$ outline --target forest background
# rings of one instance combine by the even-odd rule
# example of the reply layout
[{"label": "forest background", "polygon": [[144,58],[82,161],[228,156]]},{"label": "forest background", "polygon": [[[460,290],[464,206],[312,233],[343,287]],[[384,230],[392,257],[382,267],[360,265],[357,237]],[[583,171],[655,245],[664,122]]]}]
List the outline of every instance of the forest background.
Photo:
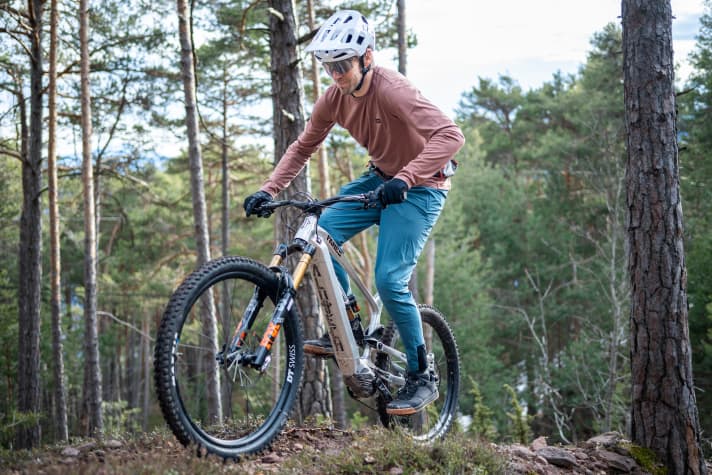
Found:
[{"label": "forest background", "polygon": [[[478,77],[463,94],[455,118],[467,137],[447,205],[432,238],[433,259],[422,259],[415,291],[427,296],[430,270],[434,271],[432,301],[448,316],[458,339],[463,365],[462,420],[473,434],[495,440],[513,440],[519,436],[511,414],[513,394],[526,410],[529,433],[572,443],[609,430],[628,431],[630,402],[629,281],[626,275],[625,222],[625,137],[620,24],[610,24],[593,34],[587,60],[575,74],[555,73],[540,86],[524,90],[514,76]],[[163,423],[152,389],[152,338],[170,292],[197,264],[187,152],[167,157],[168,143],[187,148],[175,8],[171,1],[109,0],[92,4],[90,39],[94,178],[98,227],[97,306],[102,399],[106,431],[148,430]],[[260,112],[270,95],[267,7],[264,2],[224,1],[193,4],[197,82],[211,255],[234,254],[266,259],[273,247],[272,220],[245,219],[241,199],[256,189],[272,167],[271,118]],[[17,410],[20,218],[23,198],[21,173],[22,139],[28,123],[31,61],[26,41],[15,33],[27,24],[16,2],[0,2],[0,329],[0,444],[11,447],[18,427],[39,425],[44,442],[60,438],[55,416],[57,411],[50,318],[50,282],[43,277],[41,297],[41,412],[32,415]],[[712,141],[712,3],[706,2],[687,81],[678,85],[678,124],[693,368],[704,448],[709,453],[712,428],[712,238],[710,145]],[[76,5],[60,1],[57,95],[61,281],[61,335],[69,434],[81,434],[86,430],[84,314],[84,202],[82,181],[79,46]],[[313,194],[331,193],[365,166],[368,156],[341,130],[327,139],[328,181],[311,166]],[[366,11],[377,25],[380,55],[395,45],[395,1],[341,2]],[[49,250],[47,189],[41,189],[42,250]],[[364,416],[358,406],[347,406],[337,418],[356,425]],[[301,34],[309,33],[306,2],[297,2]],[[317,19],[324,19],[334,5],[315,1]],[[349,252],[367,268],[369,254],[354,246]],[[42,251],[42,276],[50,276],[49,251]],[[314,83],[305,79],[306,97],[313,101]],[[415,46],[418,31],[411,31],[409,44]],[[304,54],[305,76],[310,62]],[[318,81],[329,84],[323,72]]]}]

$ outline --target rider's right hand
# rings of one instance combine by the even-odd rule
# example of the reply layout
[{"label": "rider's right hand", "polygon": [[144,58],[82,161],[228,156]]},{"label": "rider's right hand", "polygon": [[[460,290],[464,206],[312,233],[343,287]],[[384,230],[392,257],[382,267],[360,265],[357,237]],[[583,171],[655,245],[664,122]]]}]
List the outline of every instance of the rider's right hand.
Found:
[{"label": "rider's right hand", "polygon": [[262,204],[270,202],[273,200],[272,196],[267,192],[260,190],[248,196],[244,201],[243,207],[246,213],[246,218],[254,214],[260,217],[267,218],[272,214],[272,210],[265,210],[259,209]]}]

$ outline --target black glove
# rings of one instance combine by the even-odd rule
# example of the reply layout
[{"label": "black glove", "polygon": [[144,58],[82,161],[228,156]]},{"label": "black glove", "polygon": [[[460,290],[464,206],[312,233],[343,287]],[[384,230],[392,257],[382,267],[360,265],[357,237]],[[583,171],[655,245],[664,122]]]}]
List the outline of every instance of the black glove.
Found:
[{"label": "black glove", "polygon": [[401,203],[406,200],[408,187],[404,181],[397,178],[393,178],[380,186],[377,193],[384,208],[388,205]]},{"label": "black glove", "polygon": [[267,218],[272,214],[272,210],[262,210],[256,211],[262,204],[270,202],[273,200],[272,196],[268,193],[264,191],[258,191],[250,195],[244,200],[243,207],[246,213],[246,217],[255,214],[261,217]]}]

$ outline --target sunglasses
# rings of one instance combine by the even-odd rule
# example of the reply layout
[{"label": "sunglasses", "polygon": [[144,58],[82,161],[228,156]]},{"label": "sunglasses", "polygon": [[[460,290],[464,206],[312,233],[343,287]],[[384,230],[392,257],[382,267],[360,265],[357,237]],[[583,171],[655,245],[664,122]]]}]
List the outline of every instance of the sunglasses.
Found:
[{"label": "sunglasses", "polygon": [[324,62],[322,63],[325,69],[330,76],[333,76],[334,72],[343,75],[349,72],[353,67],[355,57],[351,57],[346,59],[337,61],[329,62]]}]

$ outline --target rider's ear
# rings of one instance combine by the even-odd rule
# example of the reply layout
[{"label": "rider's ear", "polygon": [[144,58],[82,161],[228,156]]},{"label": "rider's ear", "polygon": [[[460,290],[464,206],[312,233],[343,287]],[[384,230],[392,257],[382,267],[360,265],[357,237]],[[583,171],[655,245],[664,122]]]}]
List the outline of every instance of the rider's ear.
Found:
[{"label": "rider's ear", "polygon": [[368,68],[368,67],[372,66],[373,60],[373,51],[371,48],[367,48],[366,52],[364,54],[364,66]]}]

